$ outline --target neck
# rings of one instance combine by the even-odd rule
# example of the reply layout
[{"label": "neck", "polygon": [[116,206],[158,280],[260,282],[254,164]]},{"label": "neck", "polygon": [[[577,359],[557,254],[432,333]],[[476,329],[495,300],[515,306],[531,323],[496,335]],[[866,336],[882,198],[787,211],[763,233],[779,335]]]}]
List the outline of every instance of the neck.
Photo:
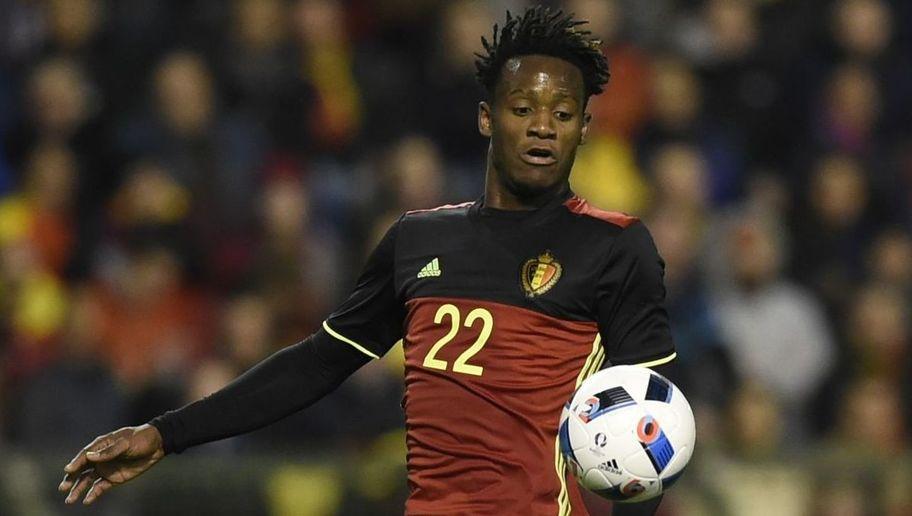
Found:
[{"label": "neck", "polygon": [[569,190],[569,183],[565,182],[545,191],[531,195],[525,195],[517,192],[510,187],[496,168],[489,152],[487,161],[484,199],[487,207],[503,210],[524,211],[537,209],[546,204],[557,196],[561,195]]}]

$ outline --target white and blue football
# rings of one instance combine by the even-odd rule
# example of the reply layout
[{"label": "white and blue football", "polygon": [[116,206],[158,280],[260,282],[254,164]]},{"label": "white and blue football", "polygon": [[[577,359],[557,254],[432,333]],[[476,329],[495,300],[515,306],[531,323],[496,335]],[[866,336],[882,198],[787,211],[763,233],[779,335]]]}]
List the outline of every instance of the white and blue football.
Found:
[{"label": "white and blue football", "polygon": [[565,406],[560,419],[559,440],[561,453],[568,467],[583,487],[603,497],[620,502],[639,502],[658,496],[672,485],[681,475],[692,455],[695,441],[695,423],[691,408],[680,389],[664,377],[647,368],[638,366],[615,366],[601,370],[583,382]]}]

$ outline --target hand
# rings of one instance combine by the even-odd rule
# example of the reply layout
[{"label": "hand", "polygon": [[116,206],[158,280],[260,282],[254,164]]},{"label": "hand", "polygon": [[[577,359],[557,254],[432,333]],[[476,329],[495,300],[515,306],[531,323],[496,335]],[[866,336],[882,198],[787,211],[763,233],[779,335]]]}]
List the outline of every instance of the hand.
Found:
[{"label": "hand", "polygon": [[64,501],[68,504],[74,503],[85,494],[83,503],[89,505],[114,486],[128,481],[142,474],[165,456],[159,431],[152,425],[146,424],[135,427],[126,427],[98,437],[76,455],[65,467],[65,477],[57,489],[61,492],[70,492]]}]

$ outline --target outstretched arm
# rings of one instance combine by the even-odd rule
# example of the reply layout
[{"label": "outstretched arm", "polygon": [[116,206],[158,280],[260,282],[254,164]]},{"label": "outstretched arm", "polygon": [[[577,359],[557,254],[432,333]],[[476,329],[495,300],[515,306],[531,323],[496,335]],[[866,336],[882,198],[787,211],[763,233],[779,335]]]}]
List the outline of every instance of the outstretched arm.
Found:
[{"label": "outstretched arm", "polygon": [[303,342],[279,351],[249,370],[223,389],[201,400],[155,418],[150,423],[161,431],[165,453],[180,452],[188,447],[229,437],[256,430],[309,406],[333,390],[355,371],[370,360],[367,356],[346,344],[331,337],[321,330]]},{"label": "outstretched arm", "polygon": [[70,492],[65,501],[72,503],[85,495],[84,503],[89,504],[113,486],[131,480],[148,469],[168,453],[179,452],[188,447],[248,432],[270,424],[310,405],[337,387],[342,381],[367,362],[382,355],[401,337],[404,309],[396,293],[394,275],[397,222],[390,229],[369,258],[352,294],[324,323],[323,328],[302,342],[277,352],[242,375],[226,387],[208,397],[156,418],[146,425],[124,428],[99,437],[83,449],[65,468],[65,476],[59,487],[60,492]]},{"label": "outstretched arm", "polygon": [[245,433],[267,425],[308,406],[336,388],[341,382],[369,360],[366,355],[320,331],[305,341],[277,352],[245,373],[221,390],[203,399],[153,419],[151,424],[124,428],[99,437],[79,452],[65,468],[65,476],[59,487],[60,492],[69,492],[65,503],[73,503],[85,495],[83,503],[90,504],[112,487],[135,478],[150,468],[168,453],[179,452],[191,446]]}]

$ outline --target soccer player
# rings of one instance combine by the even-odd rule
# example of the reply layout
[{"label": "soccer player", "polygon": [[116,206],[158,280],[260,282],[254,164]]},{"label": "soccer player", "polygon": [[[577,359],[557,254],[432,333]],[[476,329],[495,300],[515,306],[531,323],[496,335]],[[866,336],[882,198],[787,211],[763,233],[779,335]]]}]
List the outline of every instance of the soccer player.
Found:
[{"label": "soccer player", "polygon": [[[123,428],[92,441],[66,467],[60,490],[69,493],[65,501],[91,503],[111,488],[137,476],[168,455],[199,444],[254,430],[313,404],[371,359],[376,359],[402,338],[406,360],[404,409],[406,417],[409,494],[406,514],[586,514],[576,483],[569,477],[558,449],[557,428],[562,406],[581,382],[604,365],[639,364],[657,368],[675,357],[664,307],[663,264],[644,225],[634,217],[595,208],[571,192],[568,180],[578,145],[583,144],[589,127],[588,97],[600,93],[609,76],[608,65],[592,35],[565,13],[535,6],[497,28],[477,61],[478,77],[489,95],[478,109],[478,130],[490,139],[484,195],[473,202],[405,213],[395,222],[369,258],[352,294],[310,337],[271,356],[215,394],[139,426]],[[659,502],[615,506],[615,514],[653,514]]]}]

